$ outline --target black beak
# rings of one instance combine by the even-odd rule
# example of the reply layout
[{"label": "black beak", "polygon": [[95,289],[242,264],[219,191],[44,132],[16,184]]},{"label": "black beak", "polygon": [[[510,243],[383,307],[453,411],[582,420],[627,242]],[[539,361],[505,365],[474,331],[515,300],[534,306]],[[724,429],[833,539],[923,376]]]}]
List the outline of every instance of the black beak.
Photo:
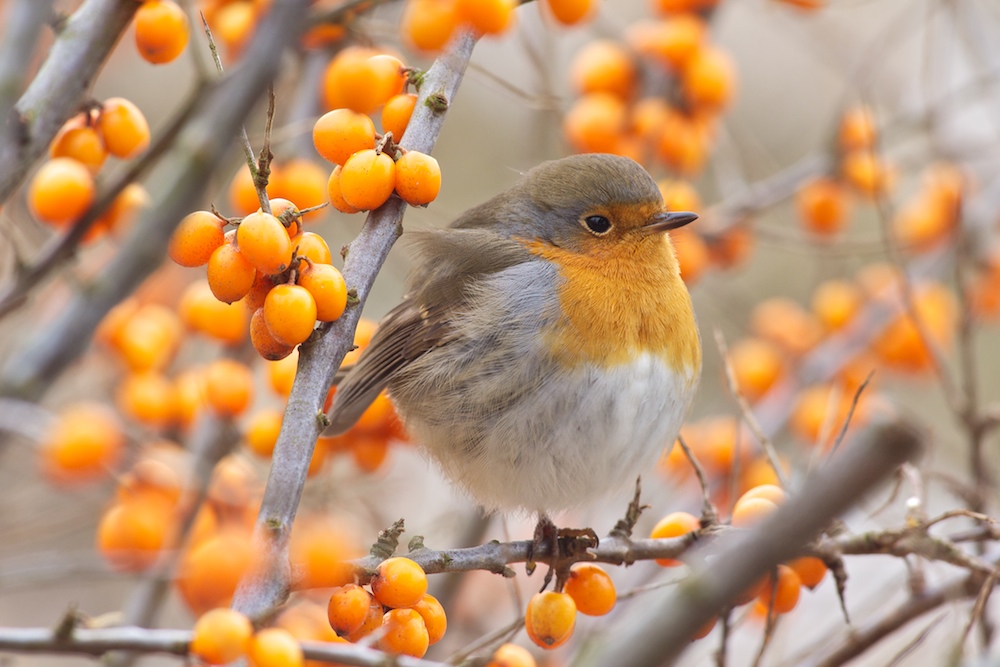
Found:
[{"label": "black beak", "polygon": [[659,233],[677,229],[682,227],[696,220],[700,216],[691,212],[662,212],[653,216],[647,224],[642,227],[643,231],[650,233]]}]

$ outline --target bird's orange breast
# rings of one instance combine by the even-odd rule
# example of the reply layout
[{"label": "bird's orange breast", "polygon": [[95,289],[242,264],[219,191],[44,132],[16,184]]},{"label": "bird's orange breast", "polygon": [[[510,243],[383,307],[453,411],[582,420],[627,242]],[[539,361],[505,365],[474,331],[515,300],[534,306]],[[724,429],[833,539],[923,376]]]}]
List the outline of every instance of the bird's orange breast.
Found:
[{"label": "bird's orange breast", "polygon": [[524,242],[530,252],[556,264],[563,281],[557,290],[562,316],[545,334],[552,355],[568,367],[590,363],[610,367],[629,363],[642,353],[652,354],[664,360],[670,368],[683,375],[696,376],[701,364],[701,346],[689,294],[681,279],[671,245],[665,237],[658,235],[633,243],[608,243],[600,252],[580,254],[536,240]]}]

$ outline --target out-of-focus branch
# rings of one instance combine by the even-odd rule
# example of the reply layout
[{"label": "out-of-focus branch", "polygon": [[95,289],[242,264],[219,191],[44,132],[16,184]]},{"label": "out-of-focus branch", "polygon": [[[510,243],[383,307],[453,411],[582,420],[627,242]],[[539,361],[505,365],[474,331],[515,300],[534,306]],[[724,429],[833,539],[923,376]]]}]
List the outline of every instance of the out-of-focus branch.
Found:
[{"label": "out-of-focus branch", "polygon": [[3,33],[0,37],[0,120],[6,119],[20,94],[33,57],[38,36],[47,19],[52,17],[53,0],[19,0],[8,4]]},{"label": "out-of-focus branch", "polygon": [[153,204],[140,219],[116,256],[102,272],[67,304],[58,318],[13,356],[0,372],[0,393],[30,399],[39,397],[62,371],[85,350],[97,325],[107,312],[136,288],[164,259],[169,238],[178,223],[200,197],[238,129],[271,80],[277,75],[281,60],[277,54],[295,40],[301,28],[307,0],[288,0],[273,5],[262,22],[240,68],[210,87],[201,98],[189,124],[179,133],[161,181],[163,186]]},{"label": "out-of-focus branch", "polygon": [[859,442],[832,459],[824,468],[809,476],[802,488],[809,490],[783,505],[757,529],[726,541],[720,538],[712,548],[718,552],[712,562],[696,566],[691,575],[670,594],[650,601],[643,610],[644,621],[635,623],[585,660],[584,665],[626,664],[632,667],[651,667],[672,663],[684,650],[690,637],[705,623],[778,563],[796,556],[832,520],[863,497],[902,463],[915,457],[921,449],[921,438],[913,428],[898,423],[873,426]]},{"label": "out-of-focus branch", "polygon": [[[13,108],[0,135],[0,203],[5,202],[20,184],[36,160],[41,157],[64,122],[75,113],[98,71],[132,18],[140,3],[117,0],[87,0],[62,25],[60,33],[38,73]],[[25,2],[23,4],[51,4]]]},{"label": "out-of-focus branch", "polygon": [[[255,531],[261,566],[242,581],[232,605],[252,618],[260,617],[285,600],[289,591],[290,577],[287,555],[288,541],[316,440],[323,428],[322,406],[339,364],[353,343],[353,336],[364,303],[376,276],[395,240],[399,237],[405,204],[395,196],[380,208],[370,213],[361,232],[347,249],[343,273],[346,283],[358,298],[340,319],[316,337],[301,346],[297,374],[287,405]],[[441,129],[447,110],[455,96],[476,42],[474,35],[463,33],[454,40],[449,50],[439,57],[425,75],[416,108],[400,144],[407,149],[430,153]]]}]

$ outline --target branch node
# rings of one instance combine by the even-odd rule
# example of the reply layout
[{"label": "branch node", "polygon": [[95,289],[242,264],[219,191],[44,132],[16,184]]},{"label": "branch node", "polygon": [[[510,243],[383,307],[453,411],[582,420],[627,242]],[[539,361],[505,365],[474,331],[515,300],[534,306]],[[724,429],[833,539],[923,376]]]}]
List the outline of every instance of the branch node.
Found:
[{"label": "branch node", "polygon": [[380,531],[377,542],[370,549],[370,555],[380,560],[384,560],[391,557],[397,548],[399,543],[399,537],[404,531],[404,520],[401,518],[395,522],[387,529]]},{"label": "branch node", "polygon": [[424,104],[433,111],[437,113],[441,113],[447,110],[450,104],[446,95],[441,92],[437,92],[428,96]]},{"label": "branch node", "polygon": [[631,536],[635,526],[643,511],[651,506],[640,504],[641,488],[641,475],[636,478],[634,495],[627,508],[625,516],[617,521],[614,527],[609,533],[612,537],[624,540],[628,540]]},{"label": "branch node", "polygon": [[427,549],[424,543],[424,537],[421,535],[416,535],[409,540],[407,548],[409,553],[413,553],[413,552]]}]

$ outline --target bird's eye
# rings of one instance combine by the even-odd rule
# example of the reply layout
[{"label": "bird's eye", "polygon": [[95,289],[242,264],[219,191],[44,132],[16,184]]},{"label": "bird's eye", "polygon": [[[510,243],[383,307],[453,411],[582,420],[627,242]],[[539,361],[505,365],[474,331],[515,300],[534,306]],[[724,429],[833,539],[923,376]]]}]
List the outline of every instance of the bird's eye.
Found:
[{"label": "bird's eye", "polygon": [[587,230],[597,236],[602,236],[608,233],[612,229],[612,224],[607,217],[599,215],[592,215],[587,217],[582,221]]}]

